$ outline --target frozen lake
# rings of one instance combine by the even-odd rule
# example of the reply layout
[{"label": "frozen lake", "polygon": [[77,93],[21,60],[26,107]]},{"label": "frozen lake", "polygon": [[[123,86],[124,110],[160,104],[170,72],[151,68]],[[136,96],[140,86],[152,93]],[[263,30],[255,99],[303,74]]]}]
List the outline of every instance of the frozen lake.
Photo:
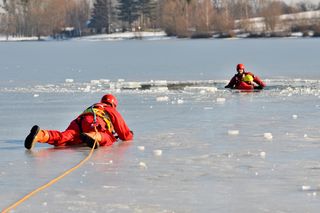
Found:
[{"label": "frozen lake", "polygon": [[[27,200],[11,212],[212,212],[319,212],[320,175],[319,148],[320,82],[319,39],[185,40],[171,40],[157,41],[88,42],[84,41],[52,42],[18,42],[0,43],[0,101],[0,156],[0,209],[7,207],[31,191],[56,177],[79,162],[89,154],[89,147],[57,148],[44,144],[38,144],[32,152],[25,151],[23,142],[32,125],[37,124],[42,128],[64,130],[72,119],[107,92],[113,92],[118,98],[120,111],[135,135],[134,142],[117,142],[114,146],[99,148],[87,163],[63,179]],[[238,63],[245,63],[249,70],[260,76],[269,85],[263,92],[241,93],[224,89],[224,85],[235,73],[234,67]],[[162,150],[162,155],[156,155],[155,150]]]}]

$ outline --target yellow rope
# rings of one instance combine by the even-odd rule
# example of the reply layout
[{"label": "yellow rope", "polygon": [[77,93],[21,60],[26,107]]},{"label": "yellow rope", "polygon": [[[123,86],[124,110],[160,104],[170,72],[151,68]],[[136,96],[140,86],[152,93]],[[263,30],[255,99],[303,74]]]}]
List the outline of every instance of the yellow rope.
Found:
[{"label": "yellow rope", "polygon": [[[59,176],[55,178],[49,182],[45,184],[40,187],[29,193],[19,200],[8,207],[2,211],[2,213],[6,213],[19,205],[23,202],[28,199],[32,196],[50,186],[58,181],[78,168],[91,158],[92,155],[95,147],[98,141],[96,139],[93,146],[94,147],[92,147],[88,156],[77,164],[77,165],[68,170]],[[98,132],[96,128],[95,127],[96,135]]]}]

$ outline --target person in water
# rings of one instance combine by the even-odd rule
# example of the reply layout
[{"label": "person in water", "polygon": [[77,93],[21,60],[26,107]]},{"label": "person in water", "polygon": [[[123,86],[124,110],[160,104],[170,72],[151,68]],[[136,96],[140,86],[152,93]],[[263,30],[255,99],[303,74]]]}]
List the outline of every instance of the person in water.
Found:
[{"label": "person in water", "polygon": [[250,72],[246,72],[245,70],[245,66],[242,64],[237,64],[236,68],[237,72],[235,75],[225,87],[226,88],[237,89],[244,90],[263,89],[266,85],[259,77]]},{"label": "person in water", "polygon": [[124,141],[133,140],[133,132],[128,127],[121,115],[117,110],[118,100],[111,94],[107,94],[102,97],[101,102],[96,103],[89,107],[81,114],[77,118],[72,121],[66,130],[62,132],[55,130],[44,130],[35,124],[31,129],[29,134],[25,140],[25,149],[32,149],[37,142],[42,143],[47,143],[56,146],[65,146],[81,144],[83,143],[92,148],[96,142],[95,148],[102,146],[111,146],[118,138]]}]

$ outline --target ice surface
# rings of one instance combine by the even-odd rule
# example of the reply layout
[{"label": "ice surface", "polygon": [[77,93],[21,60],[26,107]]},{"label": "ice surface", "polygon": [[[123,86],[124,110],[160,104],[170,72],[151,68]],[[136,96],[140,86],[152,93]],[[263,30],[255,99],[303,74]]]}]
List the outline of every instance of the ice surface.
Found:
[{"label": "ice surface", "polygon": [[[36,195],[17,208],[15,212],[51,211],[49,209],[85,212],[93,210],[100,212],[210,212],[224,209],[218,212],[260,212],[261,208],[268,212],[281,211],[296,212],[302,211],[317,212],[319,207],[317,191],[319,166],[317,153],[319,133],[317,117],[320,110],[316,107],[319,98],[313,95],[295,94],[284,99],[282,94],[267,90],[259,93],[242,94],[222,89],[214,94],[199,96],[198,91],[184,93],[184,91],[176,90],[161,93],[130,90],[121,90],[116,94],[119,100],[119,109],[135,133],[135,141],[126,143],[120,142],[111,147],[102,147],[96,150],[90,162],[52,186]],[[1,119],[7,122],[1,124],[0,150],[2,155],[1,167],[2,193],[0,193],[1,208],[15,201],[25,194],[48,181],[75,164],[88,154],[89,149],[84,147],[55,149],[45,144],[38,144],[33,152],[24,152],[23,139],[33,124],[38,124],[43,128],[63,130],[74,117],[88,105],[99,99],[103,93],[93,92],[89,94],[80,92],[52,92],[40,92],[37,98],[33,97],[33,88],[26,91],[4,91],[0,94],[3,101]],[[156,99],[165,96],[172,100],[184,100],[185,104],[169,104]],[[269,132],[274,136],[271,143],[266,143],[264,134]],[[220,97],[224,97],[229,100],[222,105],[213,101]],[[225,133],[231,130],[236,133],[236,137],[231,137]],[[299,114],[299,120],[295,120],[290,117],[295,113]],[[22,109],[29,112],[17,115]],[[306,134],[315,140],[304,138]],[[16,124],[16,119],[25,121]],[[312,186],[309,190],[302,186]]]},{"label": "ice surface", "polygon": [[223,104],[226,100],[225,98],[218,98],[217,97],[216,102],[219,103]]},{"label": "ice surface", "polygon": [[[5,208],[26,194],[56,177],[86,157],[90,150],[86,147],[55,148],[47,144],[37,144],[34,150],[26,151],[22,143],[33,124],[38,124],[41,128],[64,130],[76,116],[93,103],[99,101],[102,95],[108,92],[114,93],[119,101],[119,110],[135,134],[133,142],[117,142],[111,147],[99,147],[87,163],[52,186],[40,192],[17,207],[14,212],[174,212],[249,212],[303,212],[318,213],[320,208],[319,195],[319,143],[320,139],[319,122],[320,109],[319,104],[320,90],[318,56],[319,40],[298,40],[294,45],[299,51],[285,48],[293,46],[290,40],[270,40],[222,41],[171,41],[167,43],[126,43],[128,54],[123,49],[123,43],[94,43],[19,43],[17,48],[2,46],[6,50],[2,57],[2,66],[0,85],[0,180],[0,209]],[[277,76],[266,80],[268,87],[261,92],[245,92],[233,91],[224,88],[233,71],[227,76],[224,70],[234,68],[234,61],[249,59],[257,66],[268,71],[258,70],[257,74]],[[161,55],[166,63],[157,63],[161,57],[153,49],[165,46]],[[261,44],[263,48],[273,47],[272,54],[256,50]],[[17,61],[7,57],[20,56],[20,69],[16,68]],[[241,55],[233,50],[236,45],[245,50]],[[271,133],[273,140],[266,140],[263,133]],[[150,48],[144,56],[137,49]],[[195,47],[205,54],[191,54]],[[293,57],[280,57],[285,52],[293,53]],[[117,62],[130,68],[130,73],[123,67],[116,66]],[[298,74],[309,75],[315,78],[299,78]],[[98,58],[89,58],[82,48]],[[186,54],[176,54],[174,50],[190,53],[192,57]],[[52,60],[55,56],[59,64],[53,67]],[[228,130],[236,130],[239,134],[229,135]],[[153,150],[161,150],[161,156],[154,155]],[[203,74],[200,79],[196,77],[200,70]],[[31,59],[26,53],[35,52]],[[41,56],[45,57],[40,61],[33,61]],[[13,52],[19,47],[22,53]],[[39,74],[40,70],[45,70],[45,75]],[[164,67],[168,72],[159,72]],[[74,82],[64,82],[70,78]],[[292,73],[286,70],[299,70]],[[75,53],[77,60],[71,58]],[[175,48],[168,50],[168,45]],[[213,54],[212,50],[220,50]],[[85,54],[83,58],[78,52]],[[216,57],[222,61],[214,61]],[[182,55],[180,60],[176,55]]]}]

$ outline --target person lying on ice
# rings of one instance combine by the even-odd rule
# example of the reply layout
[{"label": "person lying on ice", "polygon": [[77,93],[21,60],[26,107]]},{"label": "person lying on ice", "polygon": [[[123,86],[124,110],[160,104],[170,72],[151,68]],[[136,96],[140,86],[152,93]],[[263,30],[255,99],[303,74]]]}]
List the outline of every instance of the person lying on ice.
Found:
[{"label": "person lying on ice", "polygon": [[226,88],[237,89],[244,90],[263,89],[266,85],[259,77],[250,72],[245,72],[245,68],[243,64],[238,64],[236,67],[237,71],[237,75],[236,73],[235,75],[225,87]]},{"label": "person lying on ice", "polygon": [[62,132],[54,130],[43,130],[38,126],[36,125],[32,127],[29,134],[25,140],[25,149],[32,149],[36,142],[47,143],[56,146],[63,146],[74,145],[83,143],[92,148],[97,140],[95,148],[102,146],[111,146],[118,138],[124,141],[133,140],[133,132],[128,127],[121,115],[117,110],[118,101],[112,94],[107,94],[102,97],[100,102],[89,107],[81,114],[77,118],[71,122],[68,128]]}]

